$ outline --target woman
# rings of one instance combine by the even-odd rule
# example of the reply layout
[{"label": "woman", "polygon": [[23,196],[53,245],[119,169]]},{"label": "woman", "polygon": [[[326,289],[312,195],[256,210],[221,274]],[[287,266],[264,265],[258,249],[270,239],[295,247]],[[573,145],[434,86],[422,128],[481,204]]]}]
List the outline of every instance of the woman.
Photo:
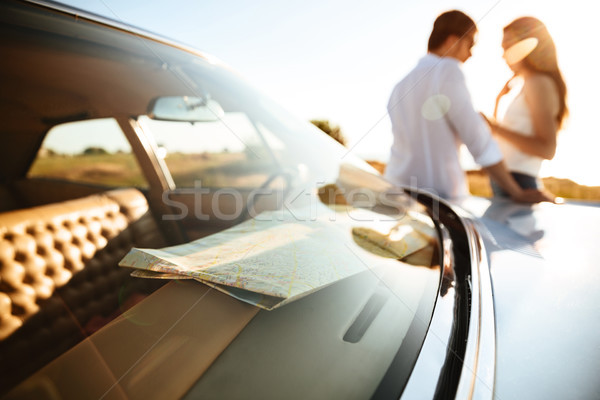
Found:
[{"label": "woman", "polygon": [[[567,90],[558,65],[555,45],[545,25],[534,17],[523,17],[517,19],[504,28],[502,46],[504,50],[504,58],[514,74],[505,85],[496,99],[495,117],[500,99],[510,91],[511,84],[516,77],[522,78],[524,86],[509,106],[501,122],[497,123],[493,120],[488,120],[493,133],[497,137],[507,165],[519,185],[523,188],[540,188],[538,177],[543,159],[553,159],[556,150],[558,133],[567,114],[566,95]],[[492,183],[493,195],[508,196],[500,187]]]}]

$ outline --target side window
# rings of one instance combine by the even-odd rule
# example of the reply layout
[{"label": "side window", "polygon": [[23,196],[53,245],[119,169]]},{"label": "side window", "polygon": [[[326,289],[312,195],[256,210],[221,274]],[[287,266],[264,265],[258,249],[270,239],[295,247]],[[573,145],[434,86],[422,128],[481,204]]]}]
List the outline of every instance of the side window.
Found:
[{"label": "side window", "polygon": [[160,157],[164,159],[177,188],[191,188],[199,186],[217,188],[255,188],[264,183],[274,171],[278,171],[278,161],[273,151],[276,147],[247,117],[244,113],[229,112],[220,121],[191,123],[153,120],[145,116],[138,117],[144,129],[152,135],[158,147]]},{"label": "side window", "polygon": [[110,118],[67,123],[55,126],[48,133],[37,156],[28,173],[28,177],[38,177],[49,178],[114,187],[135,187],[144,188],[149,187],[127,140],[116,121]]}]

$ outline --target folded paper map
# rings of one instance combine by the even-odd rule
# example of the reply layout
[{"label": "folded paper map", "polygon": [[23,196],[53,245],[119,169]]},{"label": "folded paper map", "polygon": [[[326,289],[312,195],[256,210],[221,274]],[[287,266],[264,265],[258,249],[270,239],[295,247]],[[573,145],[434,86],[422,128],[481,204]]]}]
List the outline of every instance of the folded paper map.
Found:
[{"label": "folded paper map", "polygon": [[408,254],[419,250],[428,244],[427,233],[407,224],[399,230],[398,220],[362,209],[355,209],[338,212],[320,203],[303,209],[273,211],[263,213],[250,220],[210,236],[185,244],[159,249],[132,249],[118,265],[137,269],[132,275],[140,277],[174,279],[195,279],[248,303],[270,310],[293,301],[342,279],[368,269],[377,257],[354,242],[352,230],[361,227],[377,228],[381,232],[395,232],[397,236],[390,245],[390,249]]},{"label": "folded paper map", "polygon": [[412,254],[426,247],[432,247],[436,245],[435,234],[435,228],[426,221],[414,214],[408,214],[402,218],[389,230],[385,227],[364,227],[366,226],[353,227],[352,231],[355,242],[364,249],[384,257],[392,258],[403,260]]}]

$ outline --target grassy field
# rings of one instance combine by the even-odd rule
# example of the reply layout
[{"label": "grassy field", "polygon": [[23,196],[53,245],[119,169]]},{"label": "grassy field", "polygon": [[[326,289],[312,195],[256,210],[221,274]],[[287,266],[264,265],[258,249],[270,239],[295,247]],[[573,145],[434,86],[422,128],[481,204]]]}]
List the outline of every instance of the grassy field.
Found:
[{"label": "grassy field", "polygon": [[[600,202],[600,187],[594,186],[595,187],[580,185],[570,180],[550,177],[541,179],[546,190],[557,196],[567,199],[573,199],[594,202]],[[489,178],[485,172],[479,170],[477,171],[467,171],[468,181],[470,192],[475,195],[485,197],[491,197],[492,193],[489,181]],[[368,161],[371,165],[379,171],[383,172],[385,168],[385,164],[377,161]]]},{"label": "grassy field", "polygon": [[71,181],[112,186],[124,186],[147,187],[147,183],[135,158],[131,153],[118,153],[112,154],[75,155],[48,155],[37,158],[28,174],[31,177],[42,177],[64,179]]},{"label": "grassy field", "polygon": [[252,157],[252,153],[236,152],[238,153],[214,153],[192,154],[175,153],[167,157],[165,161],[178,187],[194,187],[197,180],[201,178],[201,184],[206,187],[224,187],[251,188],[260,186],[273,171],[274,166],[272,161],[266,157],[260,159]]},{"label": "grassy field", "polygon": [[[273,162],[266,158],[260,159],[246,153],[218,153],[192,154],[175,153],[164,158],[177,187],[194,187],[198,183],[205,187],[220,187],[251,188],[258,187],[265,182],[274,170]],[[78,182],[120,187],[148,187],[147,183],[135,158],[132,153],[106,153],[100,154],[59,155],[53,154],[38,157],[29,173],[29,177],[40,177],[62,179]],[[278,181],[273,185],[282,183]]]},{"label": "grassy field", "polygon": [[[581,185],[567,179],[560,179],[551,177],[541,178],[545,189],[556,196],[568,199],[573,199],[597,202],[600,202],[600,187],[593,187]],[[480,196],[487,197],[491,197],[492,193],[489,182],[489,178],[485,172],[481,171],[468,171],[467,174],[471,193]]]}]

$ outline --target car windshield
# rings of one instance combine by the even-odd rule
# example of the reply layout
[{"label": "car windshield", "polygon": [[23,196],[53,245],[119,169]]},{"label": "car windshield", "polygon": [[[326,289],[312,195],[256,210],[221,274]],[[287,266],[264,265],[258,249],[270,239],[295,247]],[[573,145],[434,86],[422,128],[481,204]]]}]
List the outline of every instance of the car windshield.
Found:
[{"label": "car windshield", "polygon": [[[230,70],[209,60],[165,46],[152,49],[161,61],[165,80],[176,80],[181,88],[178,92],[164,91],[163,95],[193,96],[200,99],[210,99],[219,109],[220,114],[214,111],[208,121],[169,121],[164,118],[150,118],[144,115],[138,117],[141,124],[152,136],[159,149],[159,155],[164,158],[177,187],[191,187],[200,180],[203,185],[215,187],[257,187],[273,174],[286,174],[298,184],[335,181],[338,173],[340,160],[360,167],[364,164],[308,122],[296,117],[259,92]],[[152,78],[161,79],[163,75]]]},{"label": "car windshield", "polygon": [[[394,188],[363,161],[308,122],[284,110],[215,59],[146,36],[134,34],[69,14],[11,1],[0,14],[3,58],[0,68],[3,84],[0,112],[3,122],[0,132],[6,144],[0,152],[0,196],[5,188],[18,188],[20,197],[3,206],[0,223],[21,218],[16,212],[31,206],[58,213],[62,204],[72,214],[79,210],[73,200],[102,195],[115,188],[132,189],[148,206],[151,223],[115,235],[118,244],[104,252],[87,249],[92,245],[105,246],[107,241],[79,231],[89,221],[94,231],[110,237],[96,213],[55,227],[48,221],[15,233],[4,227],[1,245],[7,248],[22,235],[34,236],[47,227],[51,234],[70,238],[68,244],[57,244],[48,251],[32,247],[36,262],[69,260],[78,253],[84,270],[108,254],[117,254],[113,267],[133,248],[153,247],[125,240],[132,235],[150,235],[148,226],[155,226],[163,247],[194,244],[196,255],[226,270],[190,276],[173,267],[189,247],[177,247],[169,253],[148,253],[170,267],[151,272],[180,274],[179,279],[193,278],[234,298],[258,307],[235,335],[230,326],[209,332],[209,337],[220,338],[211,352],[198,355],[208,365],[184,389],[191,398],[205,393],[236,396],[259,385],[264,396],[290,398],[289,388],[302,387],[295,397],[345,398],[371,396],[390,373],[398,394],[409,376],[429,324],[441,280],[439,228],[432,217],[435,213],[398,188]],[[133,314],[141,318],[157,305],[151,301],[161,296],[162,311],[180,312],[176,294],[205,285],[169,284],[137,305],[129,316],[99,330],[89,329],[91,317],[79,322],[82,331],[96,332],[95,357],[115,360],[115,346],[137,345],[133,337],[158,337],[153,329],[170,324],[157,318],[134,322]],[[167,373],[183,377],[189,362],[180,352],[188,346],[205,344],[193,341],[195,327],[170,338],[160,357],[179,357],[180,367]],[[150,384],[151,370],[161,371],[160,362],[123,359],[119,372],[134,371],[129,391]],[[220,298],[211,304],[199,303],[206,314],[228,315],[227,300]],[[14,260],[0,259],[1,274],[10,269],[3,266],[30,262],[21,248],[12,252]],[[17,303],[19,294],[2,274],[2,295]],[[0,343],[0,352],[20,361],[17,347]],[[131,220],[136,213],[118,205],[106,215],[122,213]],[[94,280],[103,274],[96,268],[83,287],[94,289]],[[74,351],[70,357],[85,363],[89,353]],[[88,247],[67,254],[67,245],[84,243]],[[45,356],[38,368],[59,357],[60,353]],[[239,377],[236,386],[222,383],[230,375]],[[28,315],[21,307],[15,318],[27,322]],[[91,296],[73,297],[71,308]],[[42,307],[51,294],[35,301]],[[27,377],[11,377],[12,385]],[[69,274],[78,270],[69,264]],[[25,286],[34,279],[24,277]]]}]

